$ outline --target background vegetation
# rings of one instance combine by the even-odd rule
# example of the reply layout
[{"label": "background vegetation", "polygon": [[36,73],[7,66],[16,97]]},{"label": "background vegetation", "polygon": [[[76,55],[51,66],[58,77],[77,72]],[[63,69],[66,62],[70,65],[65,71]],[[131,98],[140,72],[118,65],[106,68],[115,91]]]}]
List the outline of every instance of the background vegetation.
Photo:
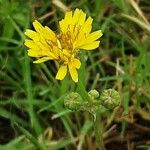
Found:
[{"label": "background vegetation", "polygon": [[32,28],[32,22],[36,19],[40,21],[43,25],[46,25],[57,32],[58,26],[58,21],[63,18],[65,11],[69,9],[81,8],[89,15],[94,18],[94,25],[93,30],[102,29],[104,34],[101,40],[101,46],[96,50],[80,54],[83,62],[80,71],[80,79],[83,83],[88,91],[92,89],[96,89],[101,92],[104,88],[114,88],[119,91],[121,98],[121,105],[112,113],[105,114],[103,118],[104,130],[104,139],[107,150],[117,150],[150,149],[150,62],[150,0],[79,0],[75,1],[63,0],[62,1],[56,0],[0,0],[0,144],[0,150],[26,150],[47,149],[54,150],[61,149],[95,150],[96,146],[93,131],[92,123],[90,117],[87,113],[79,112],[72,112],[64,108],[63,101],[65,95],[71,91],[79,91],[82,95],[83,89],[70,80],[65,79],[61,82],[54,79],[57,71],[57,67],[54,62],[49,62],[37,65],[32,63],[33,60],[27,56],[26,49],[23,44],[25,39],[24,32],[27,28]]}]

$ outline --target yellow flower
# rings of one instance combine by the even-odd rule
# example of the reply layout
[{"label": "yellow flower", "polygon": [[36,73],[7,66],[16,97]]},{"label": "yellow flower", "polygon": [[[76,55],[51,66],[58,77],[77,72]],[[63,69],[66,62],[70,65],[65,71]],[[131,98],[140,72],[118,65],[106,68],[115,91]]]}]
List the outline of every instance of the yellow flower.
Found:
[{"label": "yellow flower", "polygon": [[27,29],[25,33],[30,39],[31,40],[27,39],[25,41],[25,45],[29,48],[28,53],[28,55],[32,57],[36,57],[38,59],[33,63],[41,63],[50,60],[56,60],[60,65],[60,67],[56,75],[56,79],[61,80],[66,76],[67,72],[68,69],[71,76],[71,77],[74,82],[78,82],[78,74],[77,69],[79,69],[81,65],[81,63],[79,59],[78,58],[78,53],[80,49],[88,50],[92,50],[98,47],[100,42],[100,41],[97,40],[102,36],[102,34],[101,30],[96,31],[91,33],[92,27],[92,23],[93,19],[89,16],[86,20],[86,15],[82,10],[78,9],[76,9],[73,14],[73,12],[72,11],[66,12],[64,19],[62,19],[59,23],[60,28],[60,32],[56,34],[49,28],[47,26],[43,27],[38,21],[34,21],[33,24],[35,31],[34,31]]}]

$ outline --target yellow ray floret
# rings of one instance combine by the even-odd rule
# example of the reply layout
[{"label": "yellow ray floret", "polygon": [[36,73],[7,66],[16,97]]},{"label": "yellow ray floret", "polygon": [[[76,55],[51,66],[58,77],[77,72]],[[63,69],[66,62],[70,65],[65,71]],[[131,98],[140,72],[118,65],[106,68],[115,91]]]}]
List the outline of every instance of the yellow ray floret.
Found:
[{"label": "yellow ray floret", "polygon": [[68,72],[69,72],[71,77],[74,82],[78,82],[78,74],[77,70],[80,68],[81,64],[80,59],[79,61],[78,54],[79,50],[91,50],[95,49],[99,47],[100,41],[98,40],[102,35],[102,34],[101,30],[95,31],[96,32],[91,32],[93,19],[89,16],[86,20],[86,15],[82,10],[77,8],[74,12],[70,11],[66,12],[64,19],[62,19],[59,23],[59,32],[57,33],[53,32],[51,29],[46,26],[44,28],[36,19],[33,23],[33,27],[35,28],[35,31],[34,31],[27,29],[25,33],[30,39],[26,39],[25,41],[25,45],[29,48],[28,53],[29,56],[37,58],[38,59],[33,62],[36,63],[41,63],[50,60],[55,60],[59,63],[60,67],[56,75],[56,79],[61,80],[63,80],[67,73]]}]

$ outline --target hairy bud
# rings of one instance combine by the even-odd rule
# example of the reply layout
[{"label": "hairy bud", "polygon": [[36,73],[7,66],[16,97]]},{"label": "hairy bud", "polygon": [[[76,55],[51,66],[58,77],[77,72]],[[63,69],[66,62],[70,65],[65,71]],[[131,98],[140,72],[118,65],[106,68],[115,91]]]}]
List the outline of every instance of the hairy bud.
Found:
[{"label": "hairy bud", "polygon": [[75,111],[80,110],[83,104],[83,102],[82,97],[77,93],[73,92],[69,94],[65,97],[64,102],[64,106],[69,109],[73,111]]},{"label": "hairy bud", "polygon": [[116,90],[112,89],[109,89],[105,90],[101,93],[100,98],[101,103],[105,108],[109,109],[113,109],[119,105],[120,103],[120,96],[118,92]]},{"label": "hairy bud", "polygon": [[92,90],[88,92],[89,97],[93,99],[97,99],[99,96],[99,92],[96,90]]}]

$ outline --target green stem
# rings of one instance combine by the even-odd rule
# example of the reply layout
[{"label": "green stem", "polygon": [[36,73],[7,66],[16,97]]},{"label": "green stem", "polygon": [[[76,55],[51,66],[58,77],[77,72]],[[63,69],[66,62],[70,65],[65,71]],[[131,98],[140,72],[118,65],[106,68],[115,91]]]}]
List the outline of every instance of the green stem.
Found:
[{"label": "green stem", "polygon": [[83,99],[88,101],[89,103],[93,103],[92,102],[89,96],[88,95],[87,91],[86,91],[85,87],[80,79],[79,78],[78,86],[80,93],[79,93],[82,97]]},{"label": "green stem", "polygon": [[96,114],[96,120],[92,123],[94,123],[94,128],[96,140],[97,145],[99,150],[105,150],[103,139],[103,127],[100,116],[97,116]]}]

